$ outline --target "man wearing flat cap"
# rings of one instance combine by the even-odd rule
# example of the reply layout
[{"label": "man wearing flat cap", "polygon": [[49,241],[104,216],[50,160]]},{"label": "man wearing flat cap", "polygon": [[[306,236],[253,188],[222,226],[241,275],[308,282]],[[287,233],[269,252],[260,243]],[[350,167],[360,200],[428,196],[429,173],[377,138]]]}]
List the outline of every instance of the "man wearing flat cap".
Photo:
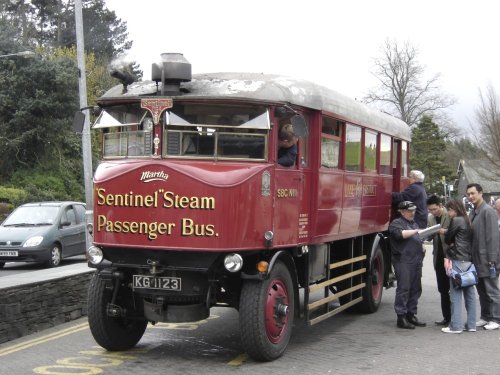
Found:
[{"label": "man wearing flat cap", "polygon": [[401,201],[397,207],[401,216],[392,221],[389,226],[389,234],[392,257],[392,261],[395,270],[397,285],[394,306],[397,317],[397,327],[405,329],[412,329],[425,326],[426,324],[419,321],[416,316],[418,300],[421,295],[422,289],[421,281],[422,271],[422,263],[424,254],[422,250],[422,241],[418,233],[420,227],[414,220],[417,207],[412,201]]}]

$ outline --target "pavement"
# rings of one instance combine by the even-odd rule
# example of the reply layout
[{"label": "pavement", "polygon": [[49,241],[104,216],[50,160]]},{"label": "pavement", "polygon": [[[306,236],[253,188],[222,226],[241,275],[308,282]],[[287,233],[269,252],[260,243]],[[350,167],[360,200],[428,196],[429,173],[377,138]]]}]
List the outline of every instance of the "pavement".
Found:
[{"label": "pavement", "polygon": [[68,276],[91,272],[96,270],[88,267],[87,263],[75,263],[54,268],[46,269],[48,268],[33,271],[13,274],[1,277],[0,280],[0,289],[39,283],[40,282],[68,277]]}]

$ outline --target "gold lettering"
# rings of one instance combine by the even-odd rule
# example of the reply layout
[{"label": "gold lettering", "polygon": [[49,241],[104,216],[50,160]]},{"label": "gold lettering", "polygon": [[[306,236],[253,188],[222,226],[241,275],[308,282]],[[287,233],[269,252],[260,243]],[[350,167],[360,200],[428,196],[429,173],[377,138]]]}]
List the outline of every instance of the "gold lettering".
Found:
[{"label": "gold lettering", "polygon": [[115,233],[136,233],[146,235],[150,241],[158,238],[158,235],[171,235],[173,230],[176,226],[176,223],[151,222],[120,221],[115,221],[107,220],[106,216],[102,215],[98,215],[97,220],[97,231],[103,231]]},{"label": "gold lettering", "polygon": [[193,220],[185,218],[182,219],[182,224],[181,229],[182,227],[181,234],[183,236],[189,236],[193,234],[193,224],[194,224]]},{"label": "gold lettering", "polygon": [[186,196],[181,196],[177,195],[170,191],[166,191],[163,196],[164,200],[163,208],[183,208],[200,209],[215,210],[215,197],[198,197],[194,196],[190,197]]}]

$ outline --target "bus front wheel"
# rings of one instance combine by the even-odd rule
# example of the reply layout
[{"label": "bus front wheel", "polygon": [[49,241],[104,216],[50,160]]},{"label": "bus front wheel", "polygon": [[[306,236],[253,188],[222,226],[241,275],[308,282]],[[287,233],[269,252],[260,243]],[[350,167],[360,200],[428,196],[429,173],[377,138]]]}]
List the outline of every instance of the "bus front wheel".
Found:
[{"label": "bus front wheel", "polygon": [[128,319],[124,317],[112,317],[108,315],[107,307],[112,298],[112,290],[107,289],[105,284],[97,271],[90,280],[88,296],[88,316],[89,326],[92,334],[97,343],[104,348],[110,351],[120,351],[129,349],[135,346],[143,336],[147,326],[147,320],[139,319]]},{"label": "bus front wheel", "polygon": [[239,313],[239,319],[241,331],[242,343],[245,350],[253,359],[260,361],[269,361],[280,357],[285,350],[291,337],[294,318],[295,306],[293,284],[290,272],[283,262],[277,260],[267,279],[260,281],[246,280],[243,285],[240,298]]}]

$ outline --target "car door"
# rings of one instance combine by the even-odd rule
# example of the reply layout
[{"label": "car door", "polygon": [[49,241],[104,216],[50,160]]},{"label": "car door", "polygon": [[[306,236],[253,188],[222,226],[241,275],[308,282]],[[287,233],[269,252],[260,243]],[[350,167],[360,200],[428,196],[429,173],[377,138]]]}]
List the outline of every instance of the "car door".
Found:
[{"label": "car door", "polygon": [[59,224],[59,229],[61,242],[63,246],[62,252],[64,257],[66,257],[78,254],[78,252],[81,247],[81,229],[77,222],[77,216],[73,205],[67,205],[61,209],[63,209]]}]

